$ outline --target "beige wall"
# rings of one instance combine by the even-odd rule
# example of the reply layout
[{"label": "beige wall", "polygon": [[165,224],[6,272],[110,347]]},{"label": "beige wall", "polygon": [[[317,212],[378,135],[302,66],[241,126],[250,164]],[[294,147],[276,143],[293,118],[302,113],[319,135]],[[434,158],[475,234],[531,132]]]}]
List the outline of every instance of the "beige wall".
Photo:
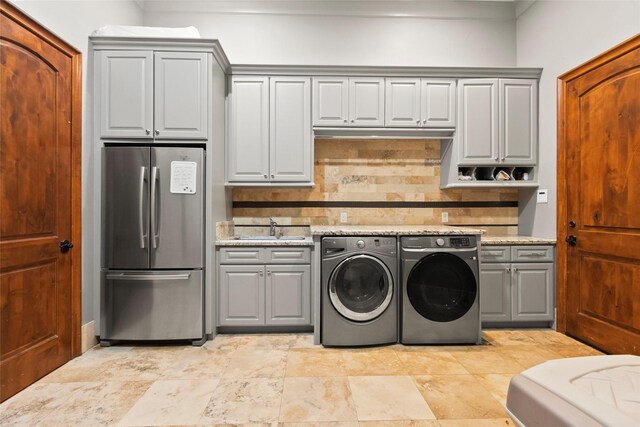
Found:
[{"label": "beige wall", "polygon": [[[518,224],[517,189],[440,190],[440,140],[391,140],[315,139],[315,188],[234,188],[233,199],[236,204],[233,213],[236,223],[263,223],[267,217],[275,217],[280,224],[311,224],[315,225],[340,224],[340,212],[347,212],[349,224],[359,225],[404,224],[412,225],[431,224],[441,224],[441,213],[448,212],[450,225],[479,224],[495,233],[516,233]],[[406,206],[406,202],[454,202],[454,207]],[[471,207],[469,202],[506,202],[512,207]],[[300,202],[321,202],[313,205],[321,205],[325,202],[345,202],[345,207],[314,206],[310,207],[299,206]],[[358,207],[358,202],[389,202],[386,207]],[[261,203],[282,202],[278,207],[261,207]],[[238,207],[238,202],[253,205],[248,207]]]}]

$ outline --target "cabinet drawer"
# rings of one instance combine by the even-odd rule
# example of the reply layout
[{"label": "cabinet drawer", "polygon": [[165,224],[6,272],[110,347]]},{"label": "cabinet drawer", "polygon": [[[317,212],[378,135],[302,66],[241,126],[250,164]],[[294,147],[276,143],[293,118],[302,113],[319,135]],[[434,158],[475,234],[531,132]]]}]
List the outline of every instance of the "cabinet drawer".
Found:
[{"label": "cabinet drawer", "polygon": [[310,248],[272,248],[266,248],[266,263],[271,264],[283,263],[290,264],[306,264],[310,263]]},{"label": "cabinet drawer", "polygon": [[238,248],[226,248],[224,247],[220,249],[220,264],[245,264],[264,263],[265,257],[265,248],[248,247]]},{"label": "cabinet drawer", "polygon": [[480,252],[480,256],[481,262],[511,262],[511,251],[509,246],[482,246]]},{"label": "cabinet drawer", "polygon": [[548,262],[553,261],[554,253],[553,246],[511,246],[511,258],[513,262],[531,261]]}]

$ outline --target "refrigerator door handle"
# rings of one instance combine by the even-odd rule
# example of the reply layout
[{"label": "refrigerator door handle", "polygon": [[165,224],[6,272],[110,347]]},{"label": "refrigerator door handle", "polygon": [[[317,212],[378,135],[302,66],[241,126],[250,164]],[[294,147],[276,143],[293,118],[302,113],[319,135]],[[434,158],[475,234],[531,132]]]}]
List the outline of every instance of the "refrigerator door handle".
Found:
[{"label": "refrigerator door handle", "polygon": [[116,273],[111,274],[107,274],[105,279],[112,280],[117,280],[140,281],[152,281],[175,280],[188,280],[191,275],[190,273],[178,274],[167,274],[163,275],[151,274],[146,275],[138,274]]},{"label": "refrigerator door handle", "polygon": [[140,172],[139,200],[139,218],[140,240],[140,248],[145,249],[145,239],[147,236],[145,232],[144,225],[144,192],[147,169],[146,167],[142,166]]},{"label": "refrigerator door handle", "polygon": [[157,166],[152,167],[151,182],[151,220],[151,232],[152,246],[154,249],[157,248],[157,205],[157,188],[158,172],[159,170]]}]

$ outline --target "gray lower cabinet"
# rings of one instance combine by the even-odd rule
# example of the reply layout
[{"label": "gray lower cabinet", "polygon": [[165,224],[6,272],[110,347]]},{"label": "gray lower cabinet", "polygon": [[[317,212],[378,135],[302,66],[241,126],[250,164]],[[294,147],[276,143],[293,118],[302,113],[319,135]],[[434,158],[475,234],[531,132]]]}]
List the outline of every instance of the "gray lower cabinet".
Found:
[{"label": "gray lower cabinet", "polygon": [[535,322],[551,323],[554,319],[555,270],[554,263],[554,246],[544,246],[486,246],[481,248],[480,297],[481,317],[482,323]]},{"label": "gray lower cabinet", "polygon": [[222,247],[219,252],[218,310],[220,326],[293,326],[311,324],[311,299],[310,248],[257,248],[253,247],[233,248]]}]

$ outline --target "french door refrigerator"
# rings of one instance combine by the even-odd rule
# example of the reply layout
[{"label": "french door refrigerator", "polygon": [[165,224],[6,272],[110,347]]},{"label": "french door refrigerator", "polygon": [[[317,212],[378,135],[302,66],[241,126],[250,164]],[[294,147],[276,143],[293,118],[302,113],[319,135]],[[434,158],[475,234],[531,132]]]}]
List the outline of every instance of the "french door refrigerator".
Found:
[{"label": "french door refrigerator", "polygon": [[117,147],[102,148],[102,193],[101,314],[101,345],[110,345],[110,340],[192,340],[195,345],[204,342],[204,152],[202,148],[181,147]]}]

